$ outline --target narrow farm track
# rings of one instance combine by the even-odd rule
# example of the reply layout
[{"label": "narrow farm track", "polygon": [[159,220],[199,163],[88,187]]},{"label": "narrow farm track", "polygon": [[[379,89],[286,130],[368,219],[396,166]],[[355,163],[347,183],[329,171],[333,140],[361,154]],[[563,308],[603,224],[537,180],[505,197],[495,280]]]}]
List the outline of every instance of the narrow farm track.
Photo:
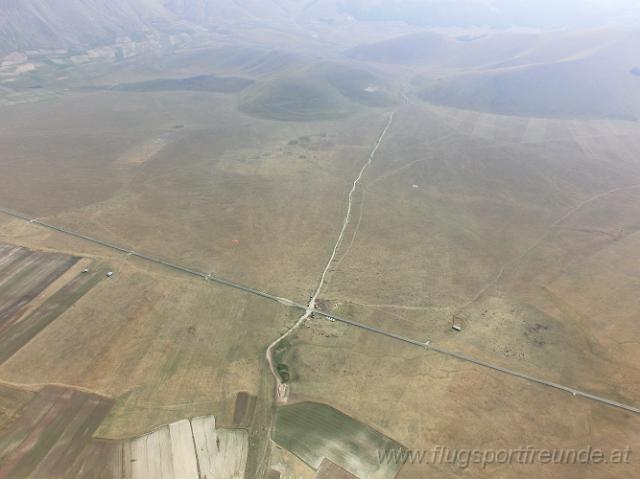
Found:
[{"label": "narrow farm track", "polygon": [[339,233],[333,247],[332,252],[323,270],[318,284],[307,306],[303,315],[296,321],[294,325],[268,346],[266,353],[266,357],[272,374],[276,382],[276,400],[279,402],[286,402],[287,389],[276,370],[273,360],[273,352],[279,343],[288,337],[302,325],[310,316],[314,311],[317,300],[326,281],[326,277],[334,261],[345,234],[350,222],[353,206],[353,196],[364,174],[371,164],[389,129],[393,122],[394,117],[394,113],[391,113],[385,126],[378,138],[366,161],[361,168],[353,183],[348,195],[347,210]]},{"label": "narrow farm track", "polygon": [[[542,244],[568,219],[580,211],[586,206],[599,200],[605,197],[622,191],[640,189],[640,184],[632,184],[603,192],[588,198],[569,210],[565,215],[553,222],[541,236],[529,247],[516,257],[513,258],[502,265],[495,276],[486,283],[482,287],[473,297],[457,309],[454,315],[458,315],[467,308],[475,303],[484,296],[487,291],[500,282],[506,270],[507,270],[525,259]],[[605,232],[599,232],[609,235],[612,234]]]}]

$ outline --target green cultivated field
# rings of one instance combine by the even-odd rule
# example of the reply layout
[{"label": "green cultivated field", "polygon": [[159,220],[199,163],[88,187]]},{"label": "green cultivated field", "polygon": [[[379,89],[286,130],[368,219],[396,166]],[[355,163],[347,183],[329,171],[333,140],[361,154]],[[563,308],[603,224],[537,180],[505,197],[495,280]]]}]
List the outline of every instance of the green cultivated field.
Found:
[{"label": "green cultivated field", "polygon": [[380,464],[377,451],[399,449],[400,445],[383,434],[327,405],[318,403],[304,402],[278,408],[276,416],[276,426],[272,437],[276,443],[288,450],[315,469],[319,468],[324,457],[359,477],[387,479],[393,478],[400,467],[394,464]]}]

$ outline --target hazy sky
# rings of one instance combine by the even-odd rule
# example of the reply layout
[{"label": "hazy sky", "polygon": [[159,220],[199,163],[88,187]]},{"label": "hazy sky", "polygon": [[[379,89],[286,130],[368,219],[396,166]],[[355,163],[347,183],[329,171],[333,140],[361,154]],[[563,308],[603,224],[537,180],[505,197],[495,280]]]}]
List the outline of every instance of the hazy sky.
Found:
[{"label": "hazy sky", "polygon": [[342,4],[343,9],[357,18],[365,20],[399,20],[422,25],[447,27],[476,26],[489,26],[499,28],[508,28],[514,26],[545,29],[567,29],[611,25],[640,26],[640,0],[344,0]]}]

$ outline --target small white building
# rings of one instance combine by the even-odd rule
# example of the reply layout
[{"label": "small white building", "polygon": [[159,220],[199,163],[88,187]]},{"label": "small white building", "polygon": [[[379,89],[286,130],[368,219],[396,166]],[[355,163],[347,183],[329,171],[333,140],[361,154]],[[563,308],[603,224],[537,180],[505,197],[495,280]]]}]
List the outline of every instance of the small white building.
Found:
[{"label": "small white building", "polygon": [[113,276],[113,272],[110,271],[106,273],[107,278],[108,277],[112,277]]}]

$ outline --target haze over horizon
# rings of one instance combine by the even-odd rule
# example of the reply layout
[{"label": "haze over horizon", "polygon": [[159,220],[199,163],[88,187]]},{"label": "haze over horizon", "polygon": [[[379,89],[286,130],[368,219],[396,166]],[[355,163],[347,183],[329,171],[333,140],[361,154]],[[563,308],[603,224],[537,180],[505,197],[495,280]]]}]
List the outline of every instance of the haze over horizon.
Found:
[{"label": "haze over horizon", "polygon": [[498,29],[523,28],[546,30],[566,30],[610,26],[640,27],[640,4],[633,0],[376,0],[345,0],[338,5],[340,10],[349,13],[359,20],[380,21],[401,21],[427,27],[485,27]]}]

